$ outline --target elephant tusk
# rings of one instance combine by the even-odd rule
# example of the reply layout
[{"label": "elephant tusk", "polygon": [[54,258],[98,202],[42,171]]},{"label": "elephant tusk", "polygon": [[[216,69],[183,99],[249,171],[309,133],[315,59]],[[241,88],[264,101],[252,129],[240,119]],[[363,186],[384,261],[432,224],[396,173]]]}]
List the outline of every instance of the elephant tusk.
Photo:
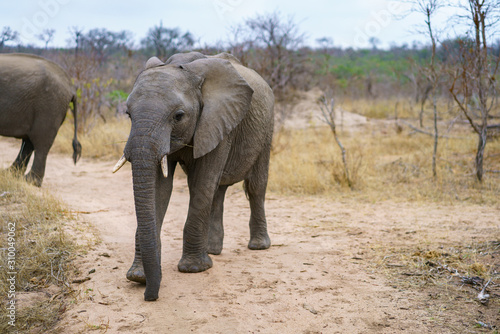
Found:
[{"label": "elephant tusk", "polygon": [[161,166],[164,177],[167,178],[168,176],[168,166],[167,155],[164,155],[161,161]]},{"label": "elephant tusk", "polygon": [[115,173],[127,162],[127,158],[126,160],[125,156],[124,154],[116,164],[114,167],[112,172]]}]

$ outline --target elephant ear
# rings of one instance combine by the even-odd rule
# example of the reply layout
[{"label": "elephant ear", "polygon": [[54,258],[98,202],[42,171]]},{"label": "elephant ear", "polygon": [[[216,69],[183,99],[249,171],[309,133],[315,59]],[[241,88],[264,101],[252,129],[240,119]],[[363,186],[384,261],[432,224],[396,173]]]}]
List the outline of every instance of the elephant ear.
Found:
[{"label": "elephant ear", "polygon": [[152,58],[149,58],[145,65],[145,70],[162,65],[164,65],[164,64],[159,58],[155,57],[150,57]]},{"label": "elephant ear", "polygon": [[181,65],[181,67],[194,73],[204,79],[201,89],[203,102],[203,108],[196,129],[193,140],[194,144],[194,158],[198,158],[212,151],[245,117],[249,110],[253,94],[253,90],[245,80],[236,70],[230,62],[224,59],[212,59],[199,59],[187,64]]}]

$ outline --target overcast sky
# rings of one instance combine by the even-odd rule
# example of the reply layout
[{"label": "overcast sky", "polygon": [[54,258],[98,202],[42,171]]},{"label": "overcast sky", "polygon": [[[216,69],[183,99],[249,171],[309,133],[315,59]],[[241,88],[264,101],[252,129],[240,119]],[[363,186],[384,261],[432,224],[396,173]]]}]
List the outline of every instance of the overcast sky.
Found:
[{"label": "overcast sky", "polygon": [[[2,0],[0,4],[0,27],[9,26],[20,33],[22,43],[27,44],[43,45],[35,36],[45,29],[56,29],[55,40],[48,46],[67,46],[69,35],[68,29],[74,26],[83,28],[85,32],[94,28],[105,28],[112,31],[128,30],[132,32],[137,46],[149,29],[163,21],[163,26],[170,28],[178,27],[185,31],[190,31],[203,45],[228,40],[230,27],[258,14],[270,13],[277,10],[285,17],[292,16],[302,32],[306,33],[308,46],[317,46],[316,39],[323,37],[330,37],[336,46],[360,48],[369,46],[368,38],[375,37],[381,41],[380,47],[387,47],[392,43],[398,45],[405,43],[411,46],[414,40],[424,41],[425,37],[415,32],[415,25],[423,23],[424,19],[422,15],[413,14],[403,20],[395,19],[408,9],[398,1],[384,0],[181,0],[175,1],[163,0],[133,1],[120,0]],[[443,20],[439,19],[439,24],[443,25]]]}]

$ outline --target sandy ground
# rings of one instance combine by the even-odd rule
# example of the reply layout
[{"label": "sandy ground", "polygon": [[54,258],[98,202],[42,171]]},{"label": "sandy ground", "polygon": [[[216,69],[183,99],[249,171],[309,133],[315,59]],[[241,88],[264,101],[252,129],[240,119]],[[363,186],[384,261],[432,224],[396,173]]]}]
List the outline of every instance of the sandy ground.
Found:
[{"label": "sandy ground", "polygon": [[[164,222],[162,234],[162,281],[159,299],[155,302],[143,302],[144,286],[128,281],[125,275],[133,259],[136,221],[133,202],[131,173],[129,164],[116,174],[110,173],[115,161],[103,162],[82,159],[75,167],[69,156],[50,154],[43,187],[64,200],[72,210],[79,212],[78,219],[93,225],[102,241],[87,254],[78,258],[76,265],[84,277],[89,276],[92,280],[71,286],[79,293],[56,329],[65,333],[92,332],[123,333],[447,333],[453,331],[433,321],[429,296],[420,291],[397,288],[375,266],[384,248],[418,245],[464,243],[482,239],[486,235],[499,237],[500,207],[484,207],[467,204],[456,206],[389,202],[360,204],[351,199],[341,202],[322,197],[283,197],[268,193],[266,206],[272,248],[262,251],[247,250],[249,207],[240,184],[233,186],[227,193],[224,218],[226,235],[223,254],[212,257],[215,266],[204,273],[186,274],[176,271],[182,248],[182,230],[186,215],[189,196],[184,176],[177,176],[171,203]],[[0,137],[0,167],[7,167],[17,155],[19,143]]]}]

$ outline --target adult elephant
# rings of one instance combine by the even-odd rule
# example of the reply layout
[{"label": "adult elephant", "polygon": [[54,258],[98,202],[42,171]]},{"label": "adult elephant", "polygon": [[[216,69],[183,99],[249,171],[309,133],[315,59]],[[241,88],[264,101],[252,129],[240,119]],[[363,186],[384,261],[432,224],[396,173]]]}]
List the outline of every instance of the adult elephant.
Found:
[{"label": "adult elephant", "polygon": [[212,261],[208,254],[220,254],[223,243],[223,205],[226,189],[232,184],[244,180],[244,187],[251,207],[249,249],[268,249],[270,245],[264,207],[273,125],[274,96],[269,86],[256,72],[241,65],[237,59],[228,54],[209,56],[193,52],[185,54],[176,54],[163,63],[156,57],[149,59],[143,72],[138,76],[127,102],[127,108],[132,122],[131,131],[122,157],[115,167],[115,172],[127,161],[132,162],[133,184],[137,222],[135,259],[127,275],[127,279],[146,284],[145,300],[157,300],[161,277],[160,256],[161,252],[160,233],[165,213],[171,196],[174,171],[178,162],[187,175],[190,194],[189,209],[183,236],[183,254],[177,268],[182,272],[200,272],[212,267]]},{"label": "adult elephant", "polygon": [[71,80],[67,73],[58,65],[44,58],[27,54],[0,54],[0,135],[22,139],[21,149],[11,168],[25,172],[32,153],[35,152],[33,164],[30,171],[25,178],[37,186],[41,186],[44,176],[47,156],[61,125],[65,118],[70,102],[74,105],[72,109],[74,118],[73,158],[75,165],[81,154],[81,146],[77,139],[77,121],[76,94]]}]

